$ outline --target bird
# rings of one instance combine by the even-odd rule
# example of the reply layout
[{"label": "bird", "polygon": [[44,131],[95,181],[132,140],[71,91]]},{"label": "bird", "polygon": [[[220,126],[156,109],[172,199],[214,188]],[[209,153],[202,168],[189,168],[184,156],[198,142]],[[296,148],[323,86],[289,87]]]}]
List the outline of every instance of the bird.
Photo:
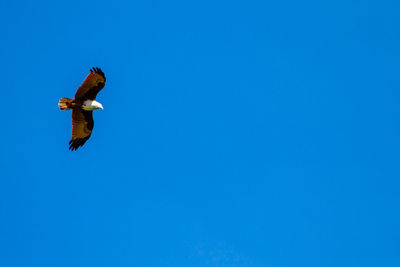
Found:
[{"label": "bird", "polygon": [[90,137],[94,126],[93,114],[93,110],[102,109],[103,111],[103,105],[95,100],[98,93],[105,86],[106,78],[102,70],[97,67],[93,67],[84,81],[77,90],[73,99],[62,97],[58,103],[60,110],[72,110],[72,137],[69,143],[69,150],[76,151],[79,147],[83,146]]}]

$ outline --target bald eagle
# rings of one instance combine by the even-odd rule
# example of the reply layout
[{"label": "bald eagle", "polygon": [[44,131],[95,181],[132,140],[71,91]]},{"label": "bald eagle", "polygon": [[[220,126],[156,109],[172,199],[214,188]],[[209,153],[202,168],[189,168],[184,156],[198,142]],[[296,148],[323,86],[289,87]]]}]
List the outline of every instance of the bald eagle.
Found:
[{"label": "bald eagle", "polygon": [[98,102],[95,99],[99,91],[104,87],[106,79],[104,73],[100,68],[95,67],[91,69],[89,74],[76,92],[74,99],[70,99],[64,97],[60,99],[58,105],[61,110],[72,110],[72,138],[69,143],[69,149],[73,151],[84,145],[86,141],[90,138],[94,125],[92,111],[98,109],[103,109],[103,105]]}]

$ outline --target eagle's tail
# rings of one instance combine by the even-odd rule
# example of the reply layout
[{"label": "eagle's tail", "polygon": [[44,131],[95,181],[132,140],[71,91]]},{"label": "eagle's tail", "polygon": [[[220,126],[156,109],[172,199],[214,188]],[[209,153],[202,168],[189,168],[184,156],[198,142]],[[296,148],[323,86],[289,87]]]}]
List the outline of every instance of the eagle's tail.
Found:
[{"label": "eagle's tail", "polygon": [[61,111],[62,110],[67,110],[72,109],[72,105],[73,99],[65,98],[64,97],[59,100],[58,105]]}]

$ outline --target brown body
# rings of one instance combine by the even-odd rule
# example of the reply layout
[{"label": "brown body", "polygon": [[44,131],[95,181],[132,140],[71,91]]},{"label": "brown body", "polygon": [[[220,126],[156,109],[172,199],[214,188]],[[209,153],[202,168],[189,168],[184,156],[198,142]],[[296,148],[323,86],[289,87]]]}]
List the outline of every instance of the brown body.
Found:
[{"label": "brown body", "polygon": [[90,70],[90,73],[82,84],[78,89],[75,95],[74,99],[65,98],[61,98],[58,104],[61,111],[62,110],[68,110],[72,109],[72,138],[69,143],[70,147],[68,148],[73,151],[77,149],[85,143],[89,139],[92,132],[94,126],[93,115],[93,111],[87,111],[82,108],[83,104],[86,100],[95,100],[96,97],[99,91],[104,87],[106,79],[104,73],[98,68],[94,68]]}]

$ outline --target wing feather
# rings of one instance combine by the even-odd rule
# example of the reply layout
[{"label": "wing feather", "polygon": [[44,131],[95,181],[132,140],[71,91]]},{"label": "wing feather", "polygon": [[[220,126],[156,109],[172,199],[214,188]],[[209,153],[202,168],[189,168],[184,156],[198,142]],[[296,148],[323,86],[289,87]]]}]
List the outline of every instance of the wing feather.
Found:
[{"label": "wing feather", "polygon": [[78,149],[79,147],[84,145],[86,141],[90,138],[94,125],[93,116],[92,111],[86,111],[80,108],[75,108],[72,112],[72,138],[69,143],[70,147],[68,148],[73,151]]},{"label": "wing feather", "polygon": [[75,95],[75,100],[80,99],[86,99],[95,100],[96,97],[99,91],[104,87],[106,79],[104,74],[102,70],[99,68],[95,67],[91,69],[89,74],[86,78],[82,84],[78,89]]}]

